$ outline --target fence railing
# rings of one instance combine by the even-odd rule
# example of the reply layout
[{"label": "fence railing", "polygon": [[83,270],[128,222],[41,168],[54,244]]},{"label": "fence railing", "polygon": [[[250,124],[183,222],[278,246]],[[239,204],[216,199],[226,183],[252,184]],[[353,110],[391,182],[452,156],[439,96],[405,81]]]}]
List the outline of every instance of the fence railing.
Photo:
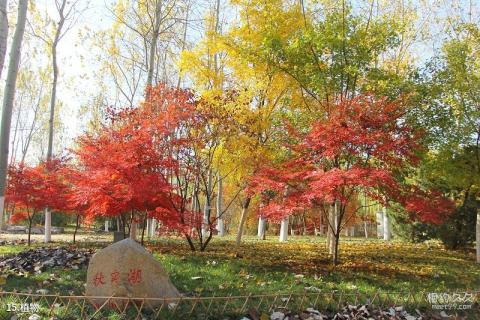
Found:
[{"label": "fence railing", "polygon": [[301,293],[213,297],[186,297],[162,299],[126,297],[98,297],[49,295],[9,292],[0,292],[0,319],[11,319],[14,314],[19,319],[28,319],[32,314],[36,314],[42,319],[178,319],[240,319],[244,315],[254,310],[259,314],[282,310],[287,310],[299,312],[308,308],[313,308],[327,313],[339,310],[346,305],[356,305],[365,304],[384,309],[397,306],[402,306],[410,310],[431,310],[433,304],[437,303],[441,304],[466,303],[470,304],[470,310],[462,310],[466,312],[479,312],[478,306],[480,291],[451,293],[439,293],[417,292],[381,292],[369,293],[332,291],[334,292],[305,292]]}]

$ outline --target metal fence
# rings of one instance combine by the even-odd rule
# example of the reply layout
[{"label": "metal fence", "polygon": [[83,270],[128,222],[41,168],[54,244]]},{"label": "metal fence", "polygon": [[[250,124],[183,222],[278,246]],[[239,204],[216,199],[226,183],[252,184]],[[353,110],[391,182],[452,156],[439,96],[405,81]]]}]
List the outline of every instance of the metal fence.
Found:
[{"label": "metal fence", "polygon": [[[346,305],[355,305],[366,304],[383,309],[398,306],[403,306],[409,310],[432,310],[432,303],[450,303],[461,302],[470,304],[470,310],[464,310],[464,313],[473,313],[480,315],[478,306],[480,291],[456,293],[449,293],[449,301],[440,293],[414,292],[399,292],[395,293],[377,292],[368,294],[357,292],[342,292],[334,291],[328,292],[256,295],[219,297],[188,297],[161,299],[141,298],[99,297],[47,295],[7,292],[0,292],[0,319],[11,319],[15,315],[17,319],[28,319],[34,314],[38,315],[38,319],[143,319],[238,319],[254,310],[258,314],[270,314],[274,311],[285,310],[299,312],[308,308],[313,308],[327,313],[339,310]],[[432,297],[438,300],[432,302]],[[457,301],[451,300],[457,296]],[[464,299],[459,301],[459,297]]]}]

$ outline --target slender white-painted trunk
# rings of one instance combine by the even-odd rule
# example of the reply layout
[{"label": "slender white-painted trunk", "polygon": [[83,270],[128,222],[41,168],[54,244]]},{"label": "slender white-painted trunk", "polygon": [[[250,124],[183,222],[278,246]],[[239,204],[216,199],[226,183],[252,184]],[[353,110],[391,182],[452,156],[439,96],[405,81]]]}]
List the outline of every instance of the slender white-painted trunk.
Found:
[{"label": "slender white-painted trunk", "polygon": [[[288,230],[289,216],[285,216],[281,221],[280,230],[279,241],[282,242],[286,242],[288,239]],[[289,193],[288,186],[289,185],[285,186],[284,195],[284,200],[288,195],[288,191]]]},{"label": "slender white-painted trunk", "polygon": [[151,236],[151,218],[148,218],[146,221],[146,234],[147,238],[150,238]]},{"label": "slender white-painted trunk", "polygon": [[366,239],[368,239],[368,232],[367,223],[368,222],[364,221],[364,234]]},{"label": "slender white-painted trunk", "polygon": [[225,219],[221,218],[217,220],[217,228],[218,234],[220,237],[224,237],[225,235],[225,229],[224,220]]},{"label": "slender white-painted trunk", "polygon": [[45,223],[44,227],[45,231],[44,236],[44,242],[47,243],[51,241],[51,211],[48,209],[50,208],[45,208]]},{"label": "slender white-painted trunk", "polygon": [[104,226],[104,230],[105,232],[109,232],[109,220],[107,219],[106,218]]},{"label": "slender white-painted trunk", "polygon": [[259,216],[258,225],[257,235],[260,240],[265,240],[265,236],[266,220],[263,216]]},{"label": "slender white-painted trunk", "polygon": [[223,237],[225,233],[224,226],[224,222],[222,214],[223,213],[222,208],[223,210],[223,181],[219,173],[217,175],[218,190],[217,191],[216,212],[217,218],[217,226],[216,226],[218,233],[219,236]]},{"label": "slender white-painted trunk", "polygon": [[151,237],[155,237],[156,235],[157,224],[157,220],[153,218],[151,220],[150,228],[151,226],[150,234],[151,232]]},{"label": "slender white-painted trunk", "polygon": [[377,238],[379,238],[383,237],[384,232],[383,229],[384,217],[383,219],[384,214],[382,211],[378,211],[376,214],[377,232]]},{"label": "slender white-painted trunk", "polygon": [[477,209],[476,229],[476,260],[480,265],[480,209]]},{"label": "slender white-painted trunk", "polygon": [[391,239],[390,224],[389,217],[387,213],[386,208],[384,208],[383,219],[383,239],[386,241],[390,241]]},{"label": "slender white-painted trunk", "polygon": [[282,242],[286,242],[288,239],[288,231],[289,217],[287,216],[281,220],[280,230],[279,241]]}]

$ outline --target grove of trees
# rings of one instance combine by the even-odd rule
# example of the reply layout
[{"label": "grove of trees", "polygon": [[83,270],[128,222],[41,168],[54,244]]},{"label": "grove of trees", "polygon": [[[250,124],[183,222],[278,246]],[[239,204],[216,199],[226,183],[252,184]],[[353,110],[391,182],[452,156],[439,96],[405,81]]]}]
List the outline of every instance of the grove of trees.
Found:
[{"label": "grove of trees", "polygon": [[[338,246],[344,232],[359,221],[366,224],[375,221],[375,211],[383,211],[386,229],[392,222],[395,235],[414,242],[437,237],[450,249],[472,247],[476,237],[477,259],[480,264],[480,27],[476,7],[465,1],[359,1],[249,0],[213,1],[169,0],[115,1],[111,4],[59,0],[34,3],[24,0],[0,1],[0,71],[4,64],[5,48],[10,47],[3,97],[0,169],[0,211],[10,222],[27,221],[30,229],[35,215],[44,215],[45,241],[50,241],[50,210],[88,224],[106,220],[116,221],[120,231],[138,238],[137,226],[145,233],[175,234],[184,238],[191,250],[205,251],[214,236],[235,235],[238,247],[244,234],[256,229],[260,238],[265,238],[267,228],[286,242],[288,233],[314,233],[323,226],[334,265],[342,261]],[[89,49],[76,58],[85,62],[84,74],[60,75],[69,53],[62,51],[62,43],[71,37]],[[110,17],[102,23],[89,21],[89,11]],[[74,109],[77,115],[73,121],[66,115]],[[79,91],[79,98],[65,93]]]}]

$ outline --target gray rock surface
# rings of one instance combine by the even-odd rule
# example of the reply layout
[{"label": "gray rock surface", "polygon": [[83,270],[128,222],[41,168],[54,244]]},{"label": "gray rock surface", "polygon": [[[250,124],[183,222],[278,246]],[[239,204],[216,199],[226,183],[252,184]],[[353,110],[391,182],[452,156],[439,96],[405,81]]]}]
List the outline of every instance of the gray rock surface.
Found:
[{"label": "gray rock surface", "polygon": [[181,295],[171,282],[167,273],[161,265],[145,248],[135,241],[129,238],[111,245],[93,255],[90,261],[87,273],[86,295],[92,297],[91,300],[95,305],[106,303],[112,307],[122,307],[127,300],[123,299],[112,299],[108,300],[93,297],[119,297],[142,298],[149,298],[166,299],[164,300],[151,300],[145,299],[145,306],[154,307],[171,300],[164,298],[177,298]]}]

